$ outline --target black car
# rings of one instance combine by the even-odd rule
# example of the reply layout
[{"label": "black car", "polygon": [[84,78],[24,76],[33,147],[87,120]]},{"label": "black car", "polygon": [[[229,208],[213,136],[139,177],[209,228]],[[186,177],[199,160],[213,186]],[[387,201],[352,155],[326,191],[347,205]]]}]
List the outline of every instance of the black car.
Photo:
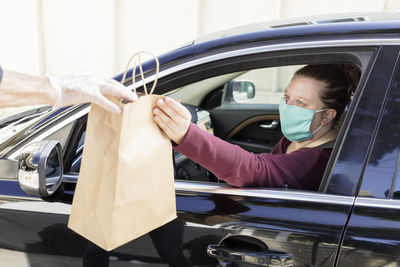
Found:
[{"label": "black car", "polygon": [[[319,188],[317,192],[280,188],[234,188],[217,180],[213,174],[181,154],[175,152],[175,184],[178,219],[111,252],[105,252],[66,227],[79,171],[83,148],[87,116],[90,106],[86,104],[60,109],[39,108],[32,111],[2,119],[0,124],[0,266],[82,266],[120,266],[388,266],[400,266],[400,178],[398,181],[400,157],[400,63],[400,13],[387,13],[374,15],[316,19],[303,21],[251,25],[204,37],[160,57],[160,72],[156,93],[180,99],[192,113],[193,121],[214,135],[255,153],[270,151],[282,136],[278,108],[279,100],[294,71],[307,64],[348,64],[362,71],[359,84],[342,121],[339,133]],[[154,81],[154,60],[144,63],[146,78],[142,82],[138,76],[138,86]]]}]

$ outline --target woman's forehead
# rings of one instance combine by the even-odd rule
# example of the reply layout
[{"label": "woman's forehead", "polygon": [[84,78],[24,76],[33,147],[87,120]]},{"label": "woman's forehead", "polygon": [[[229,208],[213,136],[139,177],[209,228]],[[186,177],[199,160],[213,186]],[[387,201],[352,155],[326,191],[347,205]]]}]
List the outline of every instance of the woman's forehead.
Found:
[{"label": "woman's forehead", "polygon": [[295,75],[289,84],[285,92],[287,94],[293,97],[298,97],[306,99],[310,101],[310,102],[314,102],[316,101],[320,102],[320,99],[321,91],[325,86],[324,82],[311,78],[303,76],[301,76]]}]

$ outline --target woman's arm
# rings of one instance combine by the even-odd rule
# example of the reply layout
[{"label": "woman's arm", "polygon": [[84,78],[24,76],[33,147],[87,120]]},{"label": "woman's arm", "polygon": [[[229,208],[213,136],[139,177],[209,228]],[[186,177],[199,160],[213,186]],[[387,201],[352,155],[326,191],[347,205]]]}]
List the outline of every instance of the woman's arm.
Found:
[{"label": "woman's arm", "polygon": [[[230,184],[235,186],[258,185],[260,186],[265,185],[266,166],[263,158],[244,150],[237,146],[233,145],[218,138],[201,129],[196,125],[191,122],[191,114],[185,107],[176,100],[167,97],[157,101],[157,107],[153,109],[154,120],[157,124],[167,135],[176,144],[175,149],[214,173],[219,179],[223,179]],[[269,186],[276,186],[274,182]]]},{"label": "woman's arm", "polygon": [[[178,145],[174,147],[175,149],[201,165],[216,175],[219,179],[223,180],[232,185],[240,187],[246,186],[277,187],[283,187],[312,190],[317,191],[322,177],[328,160],[330,155],[330,151],[323,150],[312,148],[304,148],[289,154],[283,152],[255,154],[247,151],[236,145],[231,144],[221,139],[210,134],[194,124],[191,124],[187,133],[183,141]],[[275,147],[279,147],[283,140]]]},{"label": "woman's arm", "polygon": [[[232,185],[240,187],[245,186],[265,186],[266,178],[266,171],[264,158],[256,154],[251,153],[238,146],[229,143],[219,138],[212,135],[195,124],[191,123],[188,131],[184,139],[180,144],[173,148],[207,169],[221,179]],[[277,186],[272,184],[269,186]]]},{"label": "woman's arm", "polygon": [[223,180],[232,185],[240,187],[245,186],[282,187],[287,186],[290,188],[299,188],[311,190],[317,190],[325,168],[330,153],[321,150],[310,148],[304,148],[289,154],[281,153],[272,153],[254,154],[212,135],[190,122],[190,114],[182,105],[175,101],[167,98],[158,102],[158,106],[154,111],[154,120],[160,127],[176,144],[175,149],[214,173],[218,178]]}]

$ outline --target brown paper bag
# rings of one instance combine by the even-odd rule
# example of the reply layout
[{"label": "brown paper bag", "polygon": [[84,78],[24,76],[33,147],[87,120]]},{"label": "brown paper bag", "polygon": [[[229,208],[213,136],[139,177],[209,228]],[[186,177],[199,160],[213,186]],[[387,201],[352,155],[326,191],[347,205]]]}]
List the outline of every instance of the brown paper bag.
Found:
[{"label": "brown paper bag", "polygon": [[111,250],[149,232],[176,218],[176,209],[171,141],[154,123],[152,111],[156,100],[162,96],[152,95],[146,95],[139,98],[138,102],[126,104],[122,114],[112,114],[93,104],[88,119],[82,163],[73,201],[68,227],[105,250]]}]

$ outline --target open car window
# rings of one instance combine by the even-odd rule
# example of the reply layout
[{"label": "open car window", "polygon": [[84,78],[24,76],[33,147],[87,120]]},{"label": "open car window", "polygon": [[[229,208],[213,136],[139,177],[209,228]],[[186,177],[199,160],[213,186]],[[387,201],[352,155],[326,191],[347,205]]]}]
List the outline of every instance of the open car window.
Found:
[{"label": "open car window", "polygon": [[[290,56],[282,58],[278,61],[265,59],[260,63],[248,64],[248,60],[244,63],[238,61],[233,63],[221,72],[208,72],[204,73],[203,69],[192,71],[190,77],[177,73],[171,74],[171,84],[167,81],[160,84],[160,91],[168,91],[167,95],[180,100],[195,116],[194,122],[210,133],[229,142],[240,146],[245,150],[255,153],[268,153],[283,135],[280,129],[278,105],[280,99],[295,71],[308,64],[324,63],[329,64],[351,64],[359,68],[363,72],[373,52],[366,53],[364,47],[357,57],[355,52],[333,54],[331,55],[311,53],[309,56],[303,55],[295,60]],[[179,153],[175,151],[174,155],[175,173],[175,179],[202,182],[222,183],[213,173]],[[245,96],[245,100],[232,98],[228,102],[226,98],[228,84],[238,82],[248,82],[252,84],[255,90],[254,95]],[[70,171],[75,173],[79,172],[80,162],[82,155],[82,143],[84,139],[84,131],[80,137],[76,139],[76,150]],[[235,89],[236,96],[244,93]],[[335,164],[328,164],[329,168],[333,168]],[[329,176],[329,169],[325,175]],[[172,83],[176,87],[170,87]]]},{"label": "open car window", "polygon": [[[268,153],[280,139],[282,135],[279,118],[279,103],[284,91],[297,70],[309,64],[348,64],[359,69],[362,77],[372,54],[362,51],[359,58],[352,53],[334,54],[330,55],[313,53],[308,56],[303,55],[295,59],[289,56],[279,61],[265,60],[264,64],[255,62],[253,68],[247,61],[243,64],[238,63],[236,67],[230,66],[220,75],[210,75],[204,79],[175,88],[169,95],[174,98],[180,99],[182,102],[197,106],[199,110],[205,110],[210,113],[212,129],[214,135],[229,142],[240,146],[245,150],[256,153]],[[186,158],[181,153],[176,153],[176,163],[177,179],[221,183],[212,173],[198,164]],[[254,96],[242,89],[229,88],[229,84],[252,84]],[[340,132],[344,115],[336,128]],[[258,131],[259,126],[266,127],[263,131]],[[328,164],[329,168],[333,168],[335,164]],[[324,175],[329,176],[329,169]],[[226,73],[229,68],[233,72]],[[244,70],[244,64],[249,68]]]}]

